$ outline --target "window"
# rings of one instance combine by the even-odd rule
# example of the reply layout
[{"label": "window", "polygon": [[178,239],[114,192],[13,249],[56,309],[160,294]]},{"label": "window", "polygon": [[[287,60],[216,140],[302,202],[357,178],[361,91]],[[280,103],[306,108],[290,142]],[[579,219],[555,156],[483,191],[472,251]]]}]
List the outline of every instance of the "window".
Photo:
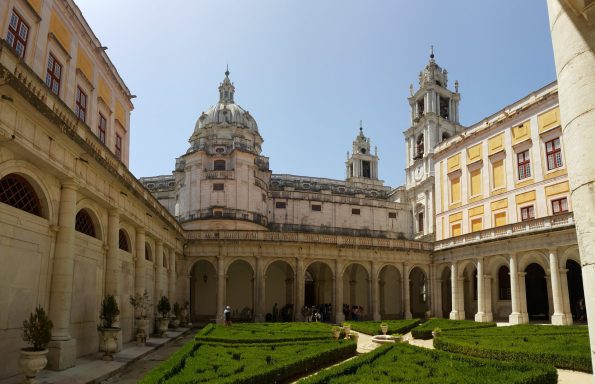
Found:
[{"label": "window", "polygon": [[100,113],[99,114],[98,133],[99,140],[104,144],[105,144],[106,140],[106,133],[107,121],[104,116]]},{"label": "window", "polygon": [[92,237],[96,237],[96,233],[92,219],[89,213],[85,209],[81,209],[76,215],[75,222],[75,229],[76,231],[87,235]]},{"label": "window", "polygon": [[320,212],[321,210],[321,205],[319,204],[313,204],[311,205],[311,209],[312,211],[316,211]]},{"label": "window", "polygon": [[121,160],[122,154],[122,139],[120,135],[118,134],[116,134],[115,141],[115,154],[117,158]]},{"label": "window", "polygon": [[214,184],[213,185],[213,190],[216,191],[224,191],[224,184],[222,183],[216,183]]},{"label": "window", "polygon": [[129,252],[130,251],[128,239],[126,233],[123,231],[125,230],[120,229],[119,232],[119,249]]},{"label": "window", "polygon": [[217,209],[213,209],[213,216],[217,218],[222,218],[223,216],[223,210],[219,208]]},{"label": "window", "polygon": [[459,223],[457,224],[453,224],[451,227],[451,236],[453,237],[460,236],[461,234],[461,224]]},{"label": "window", "polygon": [[560,143],[560,137],[552,140],[545,143],[547,159],[547,163],[548,171],[562,166],[562,157]]},{"label": "window", "polygon": [[517,154],[517,163],[518,179],[520,180],[531,177],[530,159],[529,154],[529,150],[527,150]]},{"label": "window", "polygon": [[48,57],[46,77],[46,84],[54,94],[59,95],[61,78],[62,69],[62,65],[56,60],[54,56],[50,53]]},{"label": "window", "polygon": [[25,178],[15,174],[10,174],[0,179],[0,202],[41,217],[41,206],[39,198],[31,185]]},{"label": "window", "polygon": [[145,245],[145,260],[150,261],[151,261],[151,253],[149,245],[146,242]]},{"label": "window", "polygon": [[460,198],[461,193],[461,190],[460,177],[453,177],[451,178],[450,179],[450,202],[451,204],[455,203],[460,202],[461,196]]},{"label": "window", "polygon": [[492,183],[493,189],[497,189],[504,188],[506,183],[505,173],[504,168],[504,159],[492,162]]},{"label": "window", "polygon": [[506,212],[499,212],[501,213],[496,213],[494,216],[494,227],[503,226],[507,224],[506,216]]},{"label": "window", "polygon": [[388,214],[388,218],[395,219],[397,218],[397,213],[395,212],[389,212]]},{"label": "window", "polygon": [[499,292],[499,300],[511,300],[511,286],[510,279],[509,268],[505,266],[500,267],[498,272]]},{"label": "window", "polygon": [[362,176],[365,178],[370,178],[371,176],[371,169],[370,162],[368,161],[362,161]]},{"label": "window", "polygon": [[352,208],[352,215],[360,215],[360,209],[354,208]]},{"label": "window", "polygon": [[568,207],[567,198],[559,198],[561,199],[552,200],[551,205],[552,203],[552,212],[554,215],[568,212]]},{"label": "window", "polygon": [[75,100],[75,115],[83,122],[87,121],[86,120],[87,99],[87,95],[82,91],[80,87],[77,87],[76,95]]},{"label": "window", "polygon": [[224,171],[226,168],[226,161],[224,160],[215,160],[213,164],[213,169],[217,171]]},{"label": "window", "polygon": [[422,133],[418,138],[416,142],[416,155],[414,159],[422,158],[424,154],[424,136]]},{"label": "window", "polygon": [[521,210],[521,217],[522,221],[534,219],[535,218],[534,211],[534,206],[528,206],[526,207],[522,207]]},{"label": "window", "polygon": [[480,231],[483,229],[482,226],[482,218],[480,217],[481,218],[476,218],[471,220],[471,232],[475,232]]},{"label": "window", "polygon": [[423,212],[419,212],[418,215],[417,220],[418,218],[418,232],[423,232],[424,230],[424,214]]},{"label": "window", "polygon": [[15,51],[20,58],[24,57],[28,36],[29,26],[25,23],[20,15],[13,11],[11,15],[8,31],[6,39],[8,43]]},{"label": "window", "polygon": [[477,196],[481,194],[481,186],[482,182],[481,175],[481,168],[480,168],[470,171],[470,197],[472,197]]},{"label": "window", "polygon": [[279,209],[285,209],[286,207],[286,202],[276,202],[275,205],[276,208]]},{"label": "window", "polygon": [[165,252],[163,254],[162,262],[162,266],[165,268],[167,268],[167,256]]}]

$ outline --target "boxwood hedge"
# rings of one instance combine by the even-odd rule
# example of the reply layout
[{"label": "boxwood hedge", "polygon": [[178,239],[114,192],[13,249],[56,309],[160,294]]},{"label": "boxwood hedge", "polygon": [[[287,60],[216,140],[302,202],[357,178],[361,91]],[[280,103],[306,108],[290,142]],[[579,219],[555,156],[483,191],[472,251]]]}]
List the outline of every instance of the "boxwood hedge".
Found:
[{"label": "boxwood hedge", "polygon": [[322,340],[332,338],[331,327],[329,324],[321,323],[316,323],[253,323],[235,324],[230,327],[219,325],[210,324],[203,328],[196,336],[196,340],[212,342],[230,343],[261,343],[293,341]]},{"label": "boxwood hedge", "polygon": [[421,320],[419,319],[410,319],[406,320],[397,320],[377,321],[351,322],[351,328],[356,331],[370,335],[375,335],[382,334],[380,327],[380,323],[386,323],[388,326],[388,330],[387,334],[391,335],[397,333],[402,334],[406,334],[413,328],[420,324]]},{"label": "boxwood hedge", "polygon": [[373,352],[322,372],[298,382],[302,384],[352,384],[375,383],[392,383],[465,384],[503,384],[507,383],[526,384],[553,384],[557,382],[557,373],[554,367],[530,363],[517,363],[486,360],[438,351],[419,348],[405,344],[384,345]]},{"label": "boxwood hedge", "polygon": [[432,332],[435,328],[439,328],[444,332],[474,329],[477,328],[485,328],[494,327],[497,325],[492,322],[479,322],[464,320],[453,320],[438,318],[433,318],[417,327],[411,331],[413,338],[426,340],[432,338]]}]

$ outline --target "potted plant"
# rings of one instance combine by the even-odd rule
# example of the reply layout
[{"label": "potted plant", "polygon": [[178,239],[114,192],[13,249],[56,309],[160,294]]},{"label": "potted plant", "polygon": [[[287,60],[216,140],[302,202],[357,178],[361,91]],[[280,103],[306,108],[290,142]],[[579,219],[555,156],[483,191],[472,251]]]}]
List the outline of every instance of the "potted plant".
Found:
[{"label": "potted plant", "polygon": [[399,343],[403,341],[403,335],[399,333],[396,333],[392,335],[393,339],[395,343]]},{"label": "potted plant", "polygon": [[357,345],[359,337],[359,333],[358,333],[354,331],[350,331],[350,337]]},{"label": "potted plant", "polygon": [[351,324],[347,322],[345,322],[342,324],[345,334],[345,338],[348,339],[350,338],[351,326]]},{"label": "potted plant", "polygon": [[168,315],[171,310],[171,306],[169,300],[166,296],[162,296],[157,305],[157,310],[160,317],[157,318],[157,324],[158,332],[160,337],[165,337],[168,329],[169,321]]},{"label": "potted plant", "polygon": [[339,326],[333,326],[332,329],[332,334],[334,339],[337,340],[338,340],[340,335],[341,329]]},{"label": "potted plant", "polygon": [[145,288],[143,295],[138,293],[135,295],[130,297],[129,301],[135,310],[136,316],[136,325],[137,329],[136,336],[138,345],[145,345],[149,332],[149,321],[147,317],[148,310],[151,305],[148,292]]},{"label": "potted plant", "polygon": [[100,316],[101,322],[102,322],[98,329],[101,335],[101,343],[100,347],[105,353],[102,360],[110,361],[113,360],[113,353],[117,351],[118,345],[118,336],[121,330],[119,327],[115,327],[114,324],[120,312],[117,302],[114,296],[109,294],[104,297],[102,302]]},{"label": "potted plant", "polygon": [[43,369],[47,363],[47,356],[48,351],[47,346],[51,339],[51,330],[53,326],[42,307],[38,306],[35,310],[35,314],[31,313],[28,320],[23,321],[23,340],[30,344],[31,347],[21,349],[20,354],[19,365],[25,374],[27,383],[34,383],[37,373]]},{"label": "potted plant", "polygon": [[386,335],[388,331],[388,324],[384,322],[383,321],[380,325],[380,328],[383,335]]},{"label": "potted plant", "polygon": [[174,316],[171,318],[170,325],[173,329],[177,330],[180,324],[181,313],[181,309],[180,305],[176,302],[173,306],[173,312]]},{"label": "potted plant", "polygon": [[442,331],[441,328],[437,327],[435,328],[434,328],[432,332],[432,336],[435,338],[441,336]]},{"label": "potted plant", "polygon": [[184,327],[189,326],[190,326],[188,319],[189,306],[189,302],[187,300],[184,305],[181,309],[181,315],[180,322],[180,326]]}]

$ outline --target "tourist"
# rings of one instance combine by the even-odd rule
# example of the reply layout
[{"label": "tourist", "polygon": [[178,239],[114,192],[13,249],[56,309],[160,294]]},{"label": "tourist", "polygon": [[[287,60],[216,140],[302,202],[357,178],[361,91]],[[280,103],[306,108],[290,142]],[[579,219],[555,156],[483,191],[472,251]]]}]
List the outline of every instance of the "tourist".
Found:
[{"label": "tourist", "polygon": [[223,312],[225,324],[225,326],[231,326],[231,310],[230,306],[226,306]]}]

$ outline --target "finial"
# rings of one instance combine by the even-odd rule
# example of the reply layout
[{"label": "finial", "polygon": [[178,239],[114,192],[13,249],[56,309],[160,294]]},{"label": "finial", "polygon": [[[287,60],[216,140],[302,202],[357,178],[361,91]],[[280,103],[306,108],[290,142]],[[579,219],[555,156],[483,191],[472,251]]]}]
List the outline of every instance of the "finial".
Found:
[{"label": "finial", "polygon": [[458,93],[459,85],[459,84],[458,80],[455,80],[455,85],[454,83],[455,87],[455,92]]},{"label": "finial", "polygon": [[409,90],[410,92],[410,96],[413,96],[413,86],[410,82]]},{"label": "finial", "polygon": [[433,45],[431,45],[430,52],[430,58],[433,59],[434,59],[435,55],[434,57]]},{"label": "finial", "polygon": [[226,70],[225,74],[227,78],[228,77],[230,73],[229,70],[228,65],[226,65]]},{"label": "finial", "polygon": [[359,130],[360,128],[360,132],[364,130],[363,129],[362,120],[360,120],[360,126]]}]

